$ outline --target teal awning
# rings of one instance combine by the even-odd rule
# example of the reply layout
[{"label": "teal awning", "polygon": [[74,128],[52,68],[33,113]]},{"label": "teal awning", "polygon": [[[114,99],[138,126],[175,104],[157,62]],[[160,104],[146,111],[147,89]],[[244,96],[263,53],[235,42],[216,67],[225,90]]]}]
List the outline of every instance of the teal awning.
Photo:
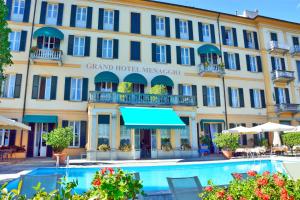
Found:
[{"label": "teal awning", "polygon": [[65,39],[64,38],[64,34],[59,30],[55,28],[51,27],[43,27],[39,29],[34,32],[33,37],[36,38],[40,36],[44,36],[57,38],[61,40]]},{"label": "teal awning", "polygon": [[23,122],[26,123],[56,123],[56,125],[58,121],[58,117],[57,116],[47,115],[25,115],[23,119]]},{"label": "teal awning", "polygon": [[146,86],[147,85],[147,81],[145,77],[142,75],[137,73],[133,73],[128,75],[124,78],[124,82],[128,82],[137,84],[141,84]]},{"label": "teal awning", "polygon": [[163,75],[159,75],[152,79],[151,84],[151,86],[159,85],[170,86],[168,87],[173,87],[174,85],[173,81],[168,77]]},{"label": "teal awning", "polygon": [[201,45],[203,46],[199,47],[197,51],[198,51],[198,54],[208,54],[213,53],[219,55],[221,55],[221,52],[219,48],[215,46],[210,44],[205,44],[207,45]]},{"label": "teal awning", "polygon": [[102,72],[96,75],[95,79],[95,83],[105,82],[109,82],[118,84],[119,82],[119,78],[114,73],[107,71],[103,71],[105,72]]},{"label": "teal awning", "polygon": [[120,109],[124,122],[124,123],[127,128],[148,129],[174,129],[183,128],[186,126],[172,108],[161,108],[139,107],[121,107]]}]

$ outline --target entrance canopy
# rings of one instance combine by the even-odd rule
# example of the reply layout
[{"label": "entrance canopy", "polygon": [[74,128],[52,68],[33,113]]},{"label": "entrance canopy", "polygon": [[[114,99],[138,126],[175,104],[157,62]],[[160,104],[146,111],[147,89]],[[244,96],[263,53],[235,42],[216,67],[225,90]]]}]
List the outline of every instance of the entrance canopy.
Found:
[{"label": "entrance canopy", "polygon": [[216,46],[208,44],[204,45],[201,45],[203,46],[199,47],[197,51],[198,51],[198,54],[212,54],[210,53],[214,54],[221,55],[221,51]]},{"label": "entrance canopy", "polygon": [[64,34],[59,30],[55,28],[51,27],[43,27],[39,29],[34,32],[33,37],[36,38],[42,36],[57,38],[61,40],[65,39],[64,38]]},{"label": "entrance canopy", "polygon": [[109,82],[118,84],[119,83],[119,79],[118,76],[113,73],[108,71],[103,71],[105,72],[102,72],[96,75],[94,82],[97,83],[105,82]]},{"label": "entrance canopy", "polygon": [[9,119],[3,116],[0,116],[0,128],[3,129],[8,129],[17,130],[15,129],[22,130],[28,130],[30,131],[31,129],[32,128],[22,123],[18,122],[14,120]]},{"label": "entrance canopy", "polygon": [[186,126],[172,108],[161,108],[139,107],[121,107],[120,109],[122,116],[124,120],[124,124],[127,128],[148,129],[174,129],[183,128]]},{"label": "entrance canopy", "polygon": [[45,115],[25,115],[23,121],[23,122],[30,123],[53,123],[57,124],[58,120],[58,117],[57,116]]}]

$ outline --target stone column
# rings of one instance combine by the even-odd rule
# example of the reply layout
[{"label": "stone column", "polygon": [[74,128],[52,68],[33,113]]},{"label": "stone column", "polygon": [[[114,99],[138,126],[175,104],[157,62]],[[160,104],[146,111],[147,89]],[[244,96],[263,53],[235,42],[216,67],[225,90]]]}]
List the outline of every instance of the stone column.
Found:
[{"label": "stone column", "polygon": [[180,148],[181,150],[181,136],[180,134],[181,130],[179,129],[175,129],[174,132],[175,141],[174,152],[176,158],[180,158],[181,157],[180,152],[181,154]]},{"label": "stone column", "polygon": [[198,142],[197,129],[196,116],[194,113],[191,117],[191,127],[190,125],[192,136],[191,141],[191,145],[193,153],[193,157],[197,157],[198,155]]},{"label": "stone column", "polygon": [[111,146],[111,159],[114,160],[117,158],[116,151],[116,136],[117,126],[117,122],[116,113],[112,113],[111,122],[111,144],[110,142]]},{"label": "stone column", "polygon": [[88,131],[88,142],[87,157],[88,160],[96,160],[97,149],[98,141],[97,121],[97,115],[91,115],[89,116]]}]

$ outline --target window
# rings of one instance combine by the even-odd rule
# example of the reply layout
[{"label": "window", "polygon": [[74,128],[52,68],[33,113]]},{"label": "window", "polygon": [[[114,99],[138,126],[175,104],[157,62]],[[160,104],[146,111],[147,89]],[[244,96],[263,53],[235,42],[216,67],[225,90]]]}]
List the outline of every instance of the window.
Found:
[{"label": "window", "polygon": [[182,89],[183,91],[182,95],[185,96],[192,96],[192,86],[190,85],[182,85]]},{"label": "window", "polygon": [[188,125],[187,125],[182,129],[180,129],[181,145],[181,146],[185,145],[189,145],[190,143],[190,139],[189,141],[190,135],[190,130]]},{"label": "window", "polygon": [[188,30],[188,21],[184,20],[180,20],[179,22],[180,34],[180,38],[183,39],[189,39]]},{"label": "window", "polygon": [[171,135],[170,129],[161,129],[161,143],[162,147],[164,145],[170,145],[171,143],[170,139]]},{"label": "window", "polygon": [[110,10],[104,10],[104,21],[103,19],[104,26],[104,30],[113,30],[114,18],[114,11]]},{"label": "window", "polygon": [[51,77],[40,77],[39,81],[38,98],[39,99],[41,99],[50,100],[51,88]]},{"label": "window", "polygon": [[210,29],[210,25],[208,24],[203,24],[202,26],[203,40],[205,42],[211,42]]},{"label": "window", "polygon": [[274,65],[275,63],[275,69],[278,70],[282,70],[282,66],[281,59],[280,57],[274,57],[274,62],[275,60]]},{"label": "window", "polygon": [[5,98],[14,98],[14,93],[15,87],[16,75],[14,74],[10,74],[12,75],[6,75],[5,78],[2,83],[0,93],[0,97]]},{"label": "window", "polygon": [[98,145],[105,144],[109,145],[109,140],[110,136],[109,138],[110,132],[110,124],[98,124]]},{"label": "window", "polygon": [[132,92],[135,93],[144,93],[144,85],[140,84],[138,84],[134,83],[133,85],[132,83]]},{"label": "window", "polygon": [[82,97],[82,78],[71,78],[71,89],[70,100],[75,101],[81,101]]},{"label": "window", "polygon": [[226,45],[233,46],[233,35],[231,27],[230,29],[225,29],[225,33]]},{"label": "window", "polygon": [[76,27],[82,27],[82,28],[86,27],[87,17],[87,7],[77,7],[76,14]]},{"label": "window", "polygon": [[100,91],[105,92],[112,92],[112,83],[110,82],[101,82],[100,85]]},{"label": "window", "polygon": [[181,63],[184,65],[190,65],[190,49],[188,48],[181,48]]},{"label": "window", "polygon": [[212,106],[210,107],[216,106],[216,100],[215,87],[207,87],[207,98],[208,106]]},{"label": "window", "polygon": [[250,60],[250,68],[251,72],[257,72],[258,70],[257,66],[256,57],[254,56],[249,56]]},{"label": "window", "polygon": [[15,21],[22,21],[23,19],[23,17],[25,9],[25,0],[14,0],[13,3],[12,14],[11,19]]},{"label": "window", "polygon": [[107,39],[103,39],[102,50],[102,58],[113,58],[113,40]]},{"label": "window", "polygon": [[70,147],[79,147],[80,145],[80,121],[69,121],[69,127],[72,127],[73,133],[73,139],[70,144]]},{"label": "window", "polygon": [[232,107],[236,108],[240,107],[240,102],[239,93],[239,89],[237,88],[232,88],[231,91],[232,103]]},{"label": "window", "polygon": [[122,125],[120,127],[120,145],[122,146],[126,145],[130,145],[131,143],[131,134],[130,129],[126,128],[126,126]]},{"label": "window", "polygon": [[0,129],[0,146],[9,146],[9,142],[10,130],[2,129]]},{"label": "window", "polygon": [[84,56],[85,44],[85,37],[76,37],[75,35],[74,40],[74,45],[73,52],[73,56]]},{"label": "window", "polygon": [[166,46],[164,45],[156,45],[156,61],[160,63],[166,63]]},{"label": "window", "polygon": [[48,4],[47,7],[47,11],[46,24],[55,25],[57,24],[58,10],[58,4]]},{"label": "window", "polygon": [[259,89],[254,89],[253,91],[254,103],[254,107],[257,108],[262,108],[261,99],[261,93]]},{"label": "window", "polygon": [[236,70],[236,63],[235,54],[231,53],[228,53],[228,59],[229,69],[234,70]]},{"label": "window", "polygon": [[156,35],[159,36],[165,36],[165,18],[163,17],[156,17]]},{"label": "window", "polygon": [[254,43],[253,32],[248,31],[247,34],[248,47],[254,49],[255,47]]},{"label": "window", "polygon": [[49,37],[45,36],[43,38],[42,44],[42,48],[45,49],[53,49],[55,47],[56,41],[57,40],[59,40],[53,37]]},{"label": "window", "polygon": [[279,104],[283,104],[287,103],[286,100],[285,89],[283,88],[278,88],[279,102]]},{"label": "window", "polygon": [[15,32],[10,32],[9,34],[10,50],[13,51],[19,51],[20,49],[20,44],[21,32],[19,32],[13,31]]}]

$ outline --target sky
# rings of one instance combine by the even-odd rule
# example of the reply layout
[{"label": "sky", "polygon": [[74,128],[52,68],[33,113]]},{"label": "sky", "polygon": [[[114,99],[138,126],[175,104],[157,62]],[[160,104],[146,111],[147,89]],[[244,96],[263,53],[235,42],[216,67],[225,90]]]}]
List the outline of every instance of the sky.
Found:
[{"label": "sky", "polygon": [[257,9],[259,10],[259,14],[264,16],[281,19],[295,22],[300,23],[300,0],[156,0],[169,3],[181,4],[194,7],[211,10],[223,12],[231,14],[236,14],[236,11],[238,11],[238,14],[242,14],[245,9],[253,11]]}]

